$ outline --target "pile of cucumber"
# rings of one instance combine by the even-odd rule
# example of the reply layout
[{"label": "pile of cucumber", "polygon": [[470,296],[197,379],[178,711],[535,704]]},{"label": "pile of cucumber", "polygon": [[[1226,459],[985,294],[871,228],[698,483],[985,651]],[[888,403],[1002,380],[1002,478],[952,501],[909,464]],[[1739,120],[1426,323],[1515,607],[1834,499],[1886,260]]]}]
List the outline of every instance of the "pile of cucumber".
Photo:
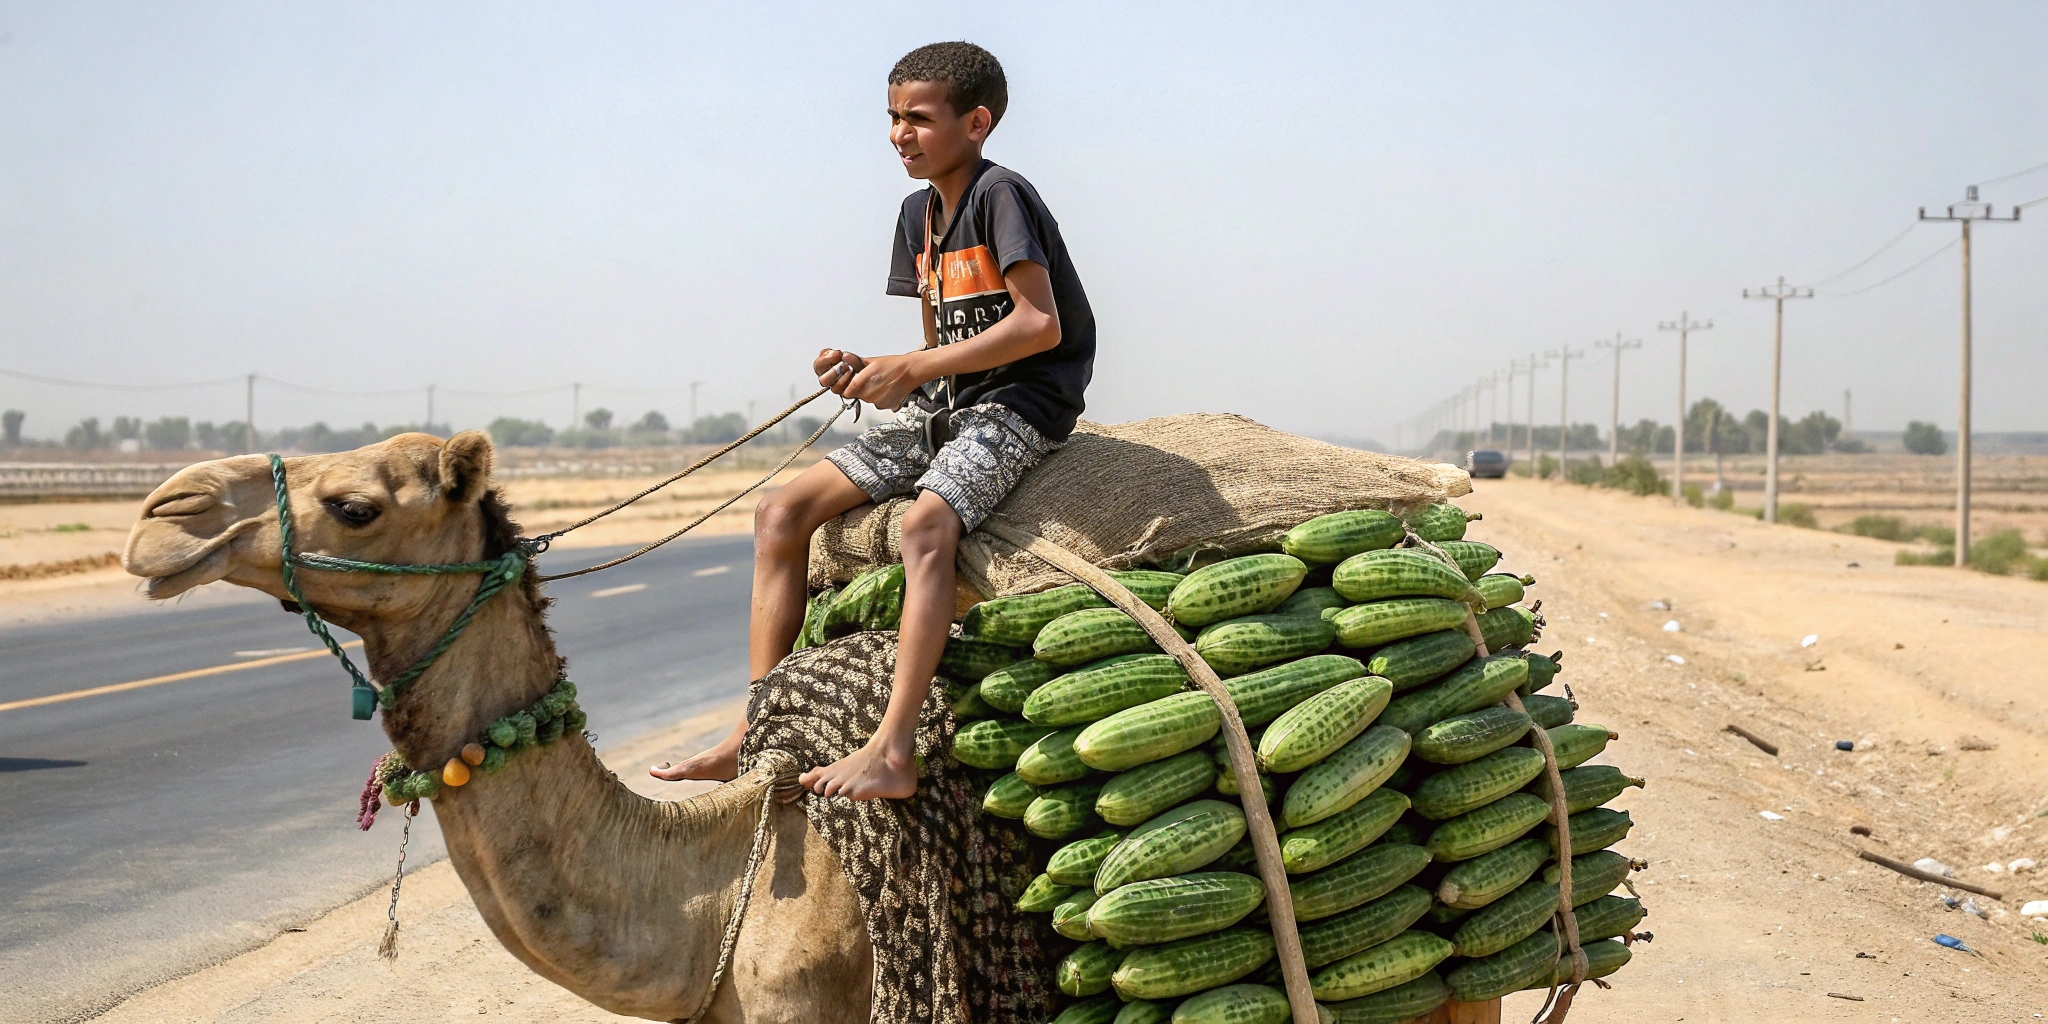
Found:
[{"label": "pile of cucumber", "polygon": [[[1603,726],[1573,723],[1575,703],[1549,693],[1562,656],[1530,653],[1542,622],[1522,601],[1533,578],[1492,572],[1501,552],[1465,537],[1468,515],[1440,502],[1402,519],[1375,509],[1325,515],[1290,530],[1278,551],[1227,559],[1185,575],[1139,570],[1112,574],[1141,600],[1164,614],[1224,681],[1252,738],[1290,881],[1289,892],[1315,996],[1335,1022],[1395,1022],[1428,1013],[1446,1000],[1483,1001],[1569,976],[1556,926],[1561,860],[1570,867],[1579,936],[1595,978],[1628,962],[1626,937],[1645,914],[1638,900],[1612,894],[1638,864],[1609,848],[1630,831],[1629,814],[1600,806],[1642,780],[1588,762],[1616,736]],[[1271,896],[1257,872],[1215,705],[1131,618],[1080,584],[984,602],[969,610],[942,663],[958,718],[955,758],[988,774],[984,813],[1017,820],[1045,843],[1044,870],[1016,900],[1021,910],[1050,913],[1054,930],[1079,943],[1058,965],[1054,981],[1071,1000],[1055,1024],[1280,1024],[1291,1019],[1263,907]],[[1544,763],[1530,736],[1545,730],[1560,764],[1572,849],[1560,857]],[[1463,621],[1474,609],[1490,655],[1480,659]],[[1455,560],[1457,568],[1407,540],[1411,532]]]}]

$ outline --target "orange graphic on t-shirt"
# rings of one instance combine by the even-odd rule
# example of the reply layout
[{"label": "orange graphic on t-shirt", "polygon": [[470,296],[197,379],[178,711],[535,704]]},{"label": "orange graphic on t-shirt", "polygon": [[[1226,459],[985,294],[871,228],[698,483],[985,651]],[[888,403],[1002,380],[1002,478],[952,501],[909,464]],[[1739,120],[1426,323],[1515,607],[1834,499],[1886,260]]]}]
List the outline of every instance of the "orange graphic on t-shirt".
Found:
[{"label": "orange graphic on t-shirt", "polygon": [[[940,268],[944,276],[941,293],[946,300],[964,299],[980,295],[1008,291],[993,254],[984,244],[964,250],[944,253],[940,260]],[[923,291],[928,294],[933,282],[927,269],[924,254],[918,254],[918,268]]]}]

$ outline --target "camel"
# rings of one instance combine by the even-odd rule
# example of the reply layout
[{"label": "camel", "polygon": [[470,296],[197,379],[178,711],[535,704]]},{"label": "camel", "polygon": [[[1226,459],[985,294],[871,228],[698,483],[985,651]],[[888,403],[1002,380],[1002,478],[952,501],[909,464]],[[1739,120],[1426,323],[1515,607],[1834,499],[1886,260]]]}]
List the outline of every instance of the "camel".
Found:
[{"label": "camel", "polygon": [[[729,970],[714,993],[708,990],[769,783],[760,771],[681,802],[654,801],[633,794],[610,773],[580,735],[517,753],[500,771],[442,791],[432,802],[452,864],[493,934],[532,970],[608,1011],[656,1020],[865,1022],[869,1016],[873,955],[859,902],[837,858],[797,807],[772,803],[770,852],[763,857]],[[447,440],[412,432],[350,452],[285,459],[297,550],[386,563],[451,563],[500,556],[518,535],[505,503],[491,484],[493,450],[486,434],[467,430]],[[151,599],[168,599],[217,579],[261,591],[293,607],[282,582],[280,533],[267,457],[247,455],[193,464],[153,491],[132,531],[122,562]],[[382,717],[394,749],[416,769],[443,765],[489,722],[528,704],[553,687],[561,662],[544,619],[548,602],[530,575],[483,606],[465,634]],[[477,589],[476,575],[394,576],[300,570],[301,594],[323,617],[362,636],[372,677],[392,678],[433,646]],[[337,671],[336,728],[345,725]]]}]

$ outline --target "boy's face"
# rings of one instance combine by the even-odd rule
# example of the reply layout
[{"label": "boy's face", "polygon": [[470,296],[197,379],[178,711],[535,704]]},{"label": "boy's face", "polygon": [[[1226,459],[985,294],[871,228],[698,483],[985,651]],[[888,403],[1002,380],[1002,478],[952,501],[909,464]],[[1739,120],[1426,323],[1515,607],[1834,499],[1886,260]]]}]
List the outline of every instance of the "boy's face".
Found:
[{"label": "boy's face", "polygon": [[979,158],[980,149],[992,127],[993,118],[987,107],[977,107],[963,113],[955,111],[948,97],[946,84],[934,82],[908,82],[888,87],[889,136],[909,176],[920,180],[941,177]]}]

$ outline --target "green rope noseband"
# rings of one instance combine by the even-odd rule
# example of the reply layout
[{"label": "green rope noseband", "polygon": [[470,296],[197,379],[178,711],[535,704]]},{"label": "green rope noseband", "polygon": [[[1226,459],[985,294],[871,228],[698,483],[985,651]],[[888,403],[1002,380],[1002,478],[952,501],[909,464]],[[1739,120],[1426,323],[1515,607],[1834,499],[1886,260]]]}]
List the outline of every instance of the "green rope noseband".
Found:
[{"label": "green rope noseband", "polygon": [[[422,674],[458,640],[482,605],[527,571],[533,551],[523,542],[497,559],[458,563],[407,565],[377,563],[320,554],[294,554],[293,549],[295,534],[282,457],[271,453],[270,458],[281,538],[282,574],[285,590],[299,607],[309,629],[340,662],[352,680],[352,716],[358,720],[368,720],[375,706],[393,707],[399,694]],[[342,650],[315,609],[303,598],[295,569],[399,575],[435,575],[482,574],[478,590],[433,648],[379,690]]]}]

